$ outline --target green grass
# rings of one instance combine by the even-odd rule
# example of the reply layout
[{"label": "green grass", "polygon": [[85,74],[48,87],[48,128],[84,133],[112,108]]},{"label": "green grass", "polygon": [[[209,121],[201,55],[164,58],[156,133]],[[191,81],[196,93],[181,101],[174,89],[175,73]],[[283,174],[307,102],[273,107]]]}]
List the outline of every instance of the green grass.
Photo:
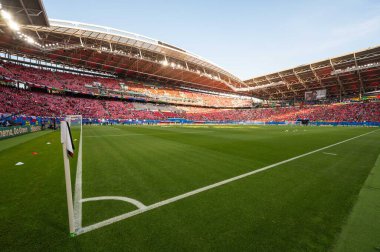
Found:
[{"label": "green grass", "polygon": [[339,252],[372,251],[380,251],[380,183],[380,154],[375,165],[365,183],[359,195],[358,200],[344,227],[337,244],[335,251]]},{"label": "green grass", "polygon": [[[62,151],[58,132],[53,132],[33,138],[27,135],[1,141],[0,146],[0,224],[0,248],[4,251],[24,250],[31,251],[56,250],[137,250],[142,251],[201,250],[302,251],[330,251],[335,248],[343,228],[346,224],[360,191],[380,153],[380,131],[333,147],[325,151],[338,154],[334,156],[318,152],[263,172],[193,196],[73,238],[68,238],[68,229]],[[124,196],[136,199],[148,205],[320,148],[374,130],[370,128],[302,127],[255,127],[249,126],[219,127],[147,127],[117,126],[109,127],[83,126],[83,198],[102,196]],[[132,204],[116,201],[83,202],[83,224],[88,225],[136,209]],[[73,184],[75,177],[75,159],[72,163]],[[24,166],[14,166],[18,161],[25,162]],[[74,132],[74,138],[78,138],[78,132]],[[35,150],[39,155],[30,155]]]}]

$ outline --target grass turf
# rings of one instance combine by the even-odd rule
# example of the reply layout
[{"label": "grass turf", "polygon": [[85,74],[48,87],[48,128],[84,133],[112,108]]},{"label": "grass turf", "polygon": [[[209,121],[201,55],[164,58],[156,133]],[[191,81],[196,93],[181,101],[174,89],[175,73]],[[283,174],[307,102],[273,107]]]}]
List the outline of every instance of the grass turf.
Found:
[{"label": "grass turf", "polygon": [[[0,152],[1,175],[0,246],[3,250],[119,250],[242,250],[265,251],[321,251],[332,250],[364,183],[380,152],[380,131],[330,148],[326,152],[338,154],[334,156],[319,152],[282,165],[272,169],[182,200],[74,238],[68,238],[67,216],[62,155],[58,131],[21,142],[27,135],[1,141],[0,145],[7,144]],[[124,196],[136,199],[147,205],[271,164],[353,137],[374,130],[369,128],[291,127],[247,127],[242,126],[226,127],[215,126],[203,127],[140,127],[120,126],[106,127],[84,126],[83,137],[83,198],[102,196]],[[83,203],[83,224],[88,225],[134,209],[132,205],[122,202],[101,201]],[[72,176],[75,177],[75,160],[72,165]],[[14,166],[18,161],[25,162],[24,166]],[[17,146],[12,141],[21,141]],[[39,155],[30,155],[35,150]]]},{"label": "grass turf", "polygon": [[340,236],[336,245],[335,251],[339,252],[372,251],[380,251],[380,172],[380,154],[375,165],[365,183],[359,194],[358,200]]}]

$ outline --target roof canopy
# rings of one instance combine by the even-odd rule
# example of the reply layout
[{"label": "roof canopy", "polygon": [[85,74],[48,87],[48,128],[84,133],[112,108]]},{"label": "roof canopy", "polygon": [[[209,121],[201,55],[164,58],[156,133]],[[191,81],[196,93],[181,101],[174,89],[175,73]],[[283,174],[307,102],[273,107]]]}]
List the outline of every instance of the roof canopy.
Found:
[{"label": "roof canopy", "polygon": [[329,97],[335,97],[353,94],[362,94],[380,89],[380,46],[292,68],[243,81],[217,65],[190,52],[163,42],[133,33],[107,27],[70,21],[58,20],[48,20],[41,0],[3,0],[1,8],[10,12],[20,26],[15,28],[14,24],[6,20],[0,19],[3,34],[0,39],[0,51],[41,61],[48,61],[61,65],[65,65],[105,72],[127,77],[140,78],[150,81],[160,81],[168,84],[185,86],[207,90],[249,95],[263,99],[286,100],[304,96],[305,91],[320,89],[326,89]]},{"label": "roof canopy", "polygon": [[[50,26],[28,25],[21,26],[22,33],[31,38],[26,39],[18,34],[15,41],[12,31],[8,29],[7,36],[3,37],[0,42],[3,50],[13,54],[20,54],[40,60],[47,60],[62,64],[74,65],[122,75],[137,75],[156,80],[164,80],[169,83],[193,86],[204,89],[236,93],[233,88],[246,87],[245,83],[235,76],[213,63],[187,51],[160,41],[136,34],[112,28],[76,22],[59,20],[50,20]],[[33,41],[33,43],[25,43],[25,41]]]},{"label": "roof canopy", "polygon": [[287,100],[297,97],[304,97],[305,91],[323,89],[327,89],[327,93],[329,97],[338,97],[355,94],[363,94],[375,91],[380,89],[380,46],[370,48],[352,53],[307,64],[262,76],[254,77],[244,82],[251,87],[257,87],[257,89],[252,91],[253,95],[264,99]]},{"label": "roof canopy", "polygon": [[47,17],[46,12],[42,0],[2,0],[1,3],[3,9],[8,11],[13,14],[14,18],[18,21],[19,24],[24,25],[30,25],[49,26],[49,21]]}]

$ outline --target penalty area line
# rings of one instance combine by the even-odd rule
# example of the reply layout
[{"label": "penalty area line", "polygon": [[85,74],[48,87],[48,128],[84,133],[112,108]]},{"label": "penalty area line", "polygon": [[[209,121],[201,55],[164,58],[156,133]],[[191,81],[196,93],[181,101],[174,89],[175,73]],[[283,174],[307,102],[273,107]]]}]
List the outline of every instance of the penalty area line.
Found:
[{"label": "penalty area line", "polygon": [[295,157],[272,164],[255,170],[250,172],[239,175],[207,186],[185,193],[162,201],[149,205],[144,208],[138,209],[115,217],[93,224],[79,229],[77,232],[78,235],[86,233],[114,223],[131,217],[160,207],[180,200],[205,191],[227,184],[241,179],[250,176],[273,168],[281,165],[298,159],[321,151],[350,141],[370,134],[375,132],[379,130],[374,130],[342,141],[308,152]]}]

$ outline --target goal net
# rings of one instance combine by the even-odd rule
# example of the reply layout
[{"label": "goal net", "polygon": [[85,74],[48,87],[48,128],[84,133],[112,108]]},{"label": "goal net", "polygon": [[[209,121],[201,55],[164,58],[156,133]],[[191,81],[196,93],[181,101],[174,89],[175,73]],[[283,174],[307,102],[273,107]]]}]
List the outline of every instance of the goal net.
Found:
[{"label": "goal net", "polygon": [[80,133],[81,133],[82,129],[82,116],[80,115],[67,115],[65,119],[69,124],[70,127],[73,132],[74,130]]},{"label": "goal net", "polygon": [[82,136],[82,116],[80,115],[67,115],[65,119],[66,123],[67,121],[69,125],[71,130],[72,138],[73,141],[75,146],[75,148],[77,151],[79,146],[78,146]]}]

